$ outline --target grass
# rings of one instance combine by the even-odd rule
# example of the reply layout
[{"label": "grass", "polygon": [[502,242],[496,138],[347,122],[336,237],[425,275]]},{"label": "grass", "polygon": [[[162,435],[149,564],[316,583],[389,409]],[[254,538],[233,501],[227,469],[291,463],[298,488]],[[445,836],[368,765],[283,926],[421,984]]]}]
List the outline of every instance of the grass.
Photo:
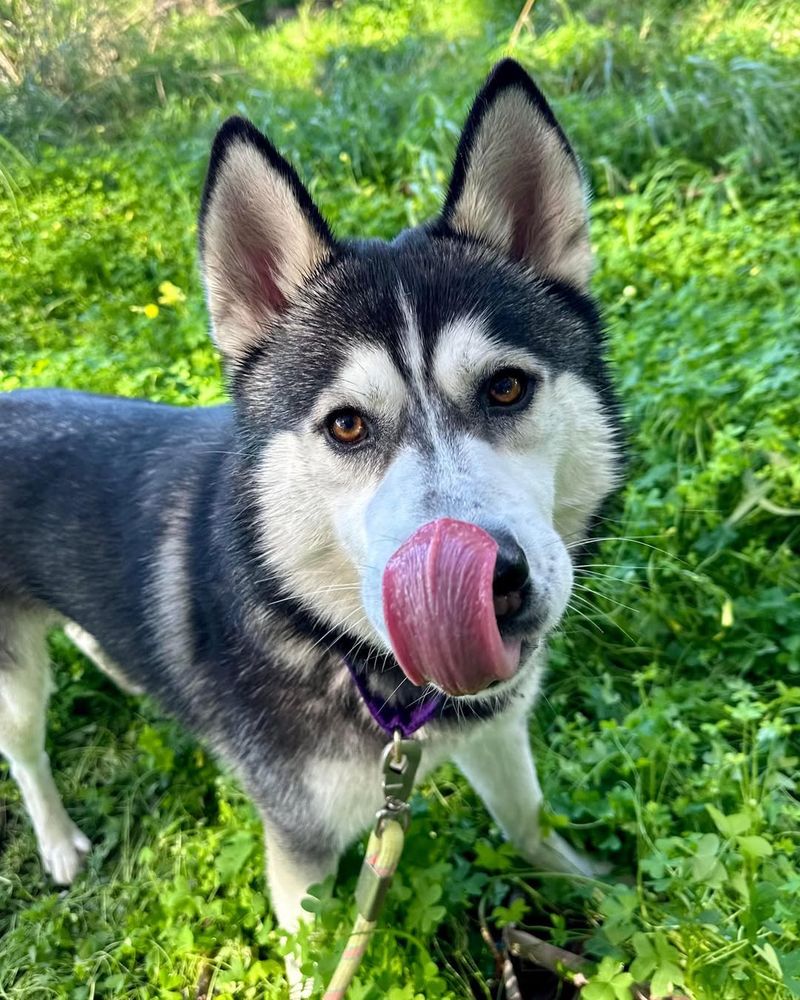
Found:
[{"label": "grass", "polygon": [[[594,192],[595,289],[608,314],[613,358],[632,436],[628,486],[600,529],[604,540],[583,572],[570,615],[553,645],[550,681],[532,730],[554,827],[615,865],[618,879],[574,886],[530,872],[500,840],[457,772],[444,767],[416,798],[409,844],[384,922],[352,997],[494,997],[495,971],[477,926],[481,906],[496,927],[511,920],[600,964],[586,1000],[613,1000],[616,969],[703,1000],[780,1000],[800,996],[800,885],[798,767],[800,744],[800,418],[797,406],[800,335],[797,282],[800,19],[790,2],[539,0],[514,52],[545,87],[584,160]],[[312,10],[263,30],[239,14],[153,14],[147,6],[49,1],[33,22],[14,0],[0,25],[0,289],[0,387],[59,385],[191,403],[222,398],[219,366],[210,346],[195,261],[195,214],[211,136],[225,114],[247,113],[296,161],[339,232],[387,235],[436,211],[469,95],[507,44],[518,11],[503,3],[355,2]],[[219,996],[282,996],[280,944],[265,896],[259,822],[243,795],[183,730],[148,701],[121,696],[57,635],[52,641],[58,690],[51,707],[50,749],[69,809],[95,845],[86,874],[66,893],[44,880],[15,786],[4,776],[0,868],[0,998],[193,997],[199,980]],[[329,970],[350,918],[358,847],[347,854],[338,884],[320,889],[318,927],[305,952]]]}]

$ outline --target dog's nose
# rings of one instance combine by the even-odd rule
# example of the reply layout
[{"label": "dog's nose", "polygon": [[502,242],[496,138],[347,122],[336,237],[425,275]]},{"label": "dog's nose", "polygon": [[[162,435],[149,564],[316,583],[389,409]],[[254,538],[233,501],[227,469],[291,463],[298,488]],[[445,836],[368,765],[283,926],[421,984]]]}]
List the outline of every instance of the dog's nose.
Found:
[{"label": "dog's nose", "polygon": [[496,558],[493,580],[493,592],[495,613],[498,621],[507,621],[520,612],[529,601],[531,588],[528,562],[523,549],[515,540],[504,534],[492,533],[499,546]]}]

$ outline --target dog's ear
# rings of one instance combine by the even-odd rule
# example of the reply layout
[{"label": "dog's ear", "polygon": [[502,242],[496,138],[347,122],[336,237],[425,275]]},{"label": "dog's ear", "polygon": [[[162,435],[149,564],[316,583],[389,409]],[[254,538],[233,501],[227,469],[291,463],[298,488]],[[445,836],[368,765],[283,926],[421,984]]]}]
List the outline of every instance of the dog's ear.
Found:
[{"label": "dog's ear", "polygon": [[452,178],[441,221],[445,227],[493,246],[514,259],[526,263],[538,273],[586,289],[592,268],[585,195],[578,161],[544,97],[521,66],[512,60],[505,60],[496,66],[474,103],[459,142]]},{"label": "dog's ear", "polygon": [[329,229],[294,169],[249,121],[235,117],[226,121],[215,136],[205,185],[199,223],[201,265],[214,337],[224,355],[234,363],[266,336],[312,273],[334,253],[334,241]]}]

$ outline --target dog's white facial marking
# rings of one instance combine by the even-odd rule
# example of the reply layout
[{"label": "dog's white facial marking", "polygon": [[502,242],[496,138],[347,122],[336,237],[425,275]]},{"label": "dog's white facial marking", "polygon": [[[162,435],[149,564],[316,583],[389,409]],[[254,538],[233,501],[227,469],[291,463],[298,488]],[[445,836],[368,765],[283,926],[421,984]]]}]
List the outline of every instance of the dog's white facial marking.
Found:
[{"label": "dog's white facial marking", "polygon": [[542,371],[542,366],[528,351],[512,348],[493,338],[488,333],[485,319],[480,316],[466,316],[454,321],[442,329],[435,346],[432,369],[436,384],[445,395],[459,405],[469,405],[481,382],[495,372],[505,368],[520,368],[524,371],[538,373]]},{"label": "dog's white facial marking", "polygon": [[551,384],[549,410],[561,416],[561,438],[556,472],[554,521],[559,532],[566,540],[573,541],[583,535],[590,517],[597,507],[597,498],[607,496],[618,484],[620,475],[618,463],[619,446],[614,425],[597,394],[581,378],[566,371]]},{"label": "dog's white facial marking", "polygon": [[404,359],[411,376],[411,382],[418,395],[426,396],[425,366],[423,345],[412,305],[404,288],[400,284],[397,291],[398,300],[404,319],[404,325],[402,345]]},{"label": "dog's white facial marking", "polygon": [[402,342],[404,359],[410,373],[410,380],[414,395],[414,409],[417,426],[423,427],[430,446],[434,448],[442,465],[442,473],[447,474],[447,465],[453,458],[452,448],[448,447],[445,440],[442,410],[432,386],[427,378],[423,342],[413,307],[403,288],[398,287],[398,299],[405,322]]},{"label": "dog's white facial marking", "polygon": [[401,344],[403,357],[410,375],[410,385],[414,395],[414,408],[417,423],[424,426],[429,437],[434,442],[441,438],[441,415],[438,410],[426,376],[423,340],[418,325],[412,304],[403,288],[399,285],[397,294],[400,307],[404,320],[404,325]]},{"label": "dog's white facial marking", "polygon": [[471,434],[460,434],[438,444],[433,453],[423,456],[415,447],[406,447],[394,459],[368,507],[366,528],[368,548],[362,587],[364,605],[377,632],[388,639],[383,616],[381,583],[384,569],[393,552],[422,525],[444,516],[475,523],[489,530],[498,529],[512,535],[525,551],[533,578],[546,602],[545,630],[554,627],[565,609],[572,583],[572,569],[566,548],[553,526],[555,479],[554,452],[545,439],[540,447],[505,449]]},{"label": "dog's white facial marking", "polygon": [[258,495],[256,505],[262,551],[290,591],[332,628],[320,652],[345,630],[370,642],[381,641],[367,618],[359,595],[366,557],[365,512],[382,476],[381,464],[366,455],[343,456],[334,450],[317,427],[328,413],[345,406],[363,410],[367,418],[376,418],[384,434],[390,438],[408,398],[407,386],[387,351],[373,344],[354,348],[334,382],[318,400],[308,427],[276,434],[262,453],[256,476]]},{"label": "dog's white facial marking", "polygon": [[434,375],[439,388],[457,403],[467,401],[482,378],[501,368],[514,367],[538,374],[532,402],[500,449],[514,460],[520,455],[526,465],[530,454],[545,458],[554,465],[551,518],[562,537],[571,540],[580,535],[597,504],[597,498],[606,496],[617,484],[617,448],[614,426],[596,392],[576,374],[565,371],[552,378],[544,364],[528,351],[507,348],[486,334],[484,321],[479,317],[464,317],[445,328],[438,339],[433,362]]},{"label": "dog's white facial marking", "polygon": [[364,413],[368,418],[376,416],[388,422],[395,422],[406,403],[408,395],[406,385],[400,373],[385,349],[377,345],[366,345],[351,352],[345,364],[331,385],[320,396],[314,408],[314,422],[320,422],[328,413],[345,406],[354,408]]},{"label": "dog's white facial marking", "polygon": [[370,491],[369,478],[356,474],[343,483],[341,459],[334,455],[321,434],[312,431],[287,432],[275,436],[263,452],[256,473],[258,496],[257,514],[260,544],[271,571],[283,582],[285,589],[332,626],[329,640],[332,645],[339,633],[347,629],[355,634],[370,637],[370,630],[364,630],[364,617],[358,594],[359,578],[358,564],[340,544],[335,528],[336,506],[342,506],[348,519],[357,519],[364,494]]}]

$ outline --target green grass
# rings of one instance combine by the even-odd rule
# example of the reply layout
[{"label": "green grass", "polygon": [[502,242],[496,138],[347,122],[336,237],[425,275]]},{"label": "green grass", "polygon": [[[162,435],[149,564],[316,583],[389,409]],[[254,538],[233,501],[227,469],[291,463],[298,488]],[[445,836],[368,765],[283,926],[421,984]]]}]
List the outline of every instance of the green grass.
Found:
[{"label": "green grass", "polygon": [[[494,997],[494,967],[477,927],[481,905],[497,926],[510,919],[603,965],[604,978],[621,963],[666,992],[669,980],[698,1000],[781,1000],[800,996],[800,806],[800,561],[800,313],[797,293],[800,16],[788,2],[540,2],[514,51],[548,92],[584,160],[594,192],[595,288],[609,319],[612,354],[632,436],[629,479],[553,647],[551,676],[532,728],[553,824],[586,849],[615,862],[618,879],[576,886],[532,873],[500,840],[457,772],[446,767],[417,795],[407,854],[353,998]],[[499,3],[350,2],[258,30],[240,15],[171,17],[123,7],[49,1],[34,23],[15,0],[0,32],[0,299],[0,387],[60,385],[190,403],[220,399],[221,373],[210,345],[195,262],[195,215],[211,136],[225,114],[249,114],[294,159],[338,232],[385,236],[436,211],[470,95],[506,45],[518,11]],[[145,700],[124,698],[56,635],[57,691],[51,707],[50,749],[69,810],[96,845],[85,873],[68,893],[44,880],[15,786],[1,779],[0,998],[192,997],[201,977],[222,996],[281,996],[281,949],[265,894],[259,823],[245,797],[178,725]],[[358,847],[347,854],[338,884],[321,892],[319,926],[305,951],[329,971],[348,924]],[[613,1000],[613,988],[597,980],[586,1000]]]}]

